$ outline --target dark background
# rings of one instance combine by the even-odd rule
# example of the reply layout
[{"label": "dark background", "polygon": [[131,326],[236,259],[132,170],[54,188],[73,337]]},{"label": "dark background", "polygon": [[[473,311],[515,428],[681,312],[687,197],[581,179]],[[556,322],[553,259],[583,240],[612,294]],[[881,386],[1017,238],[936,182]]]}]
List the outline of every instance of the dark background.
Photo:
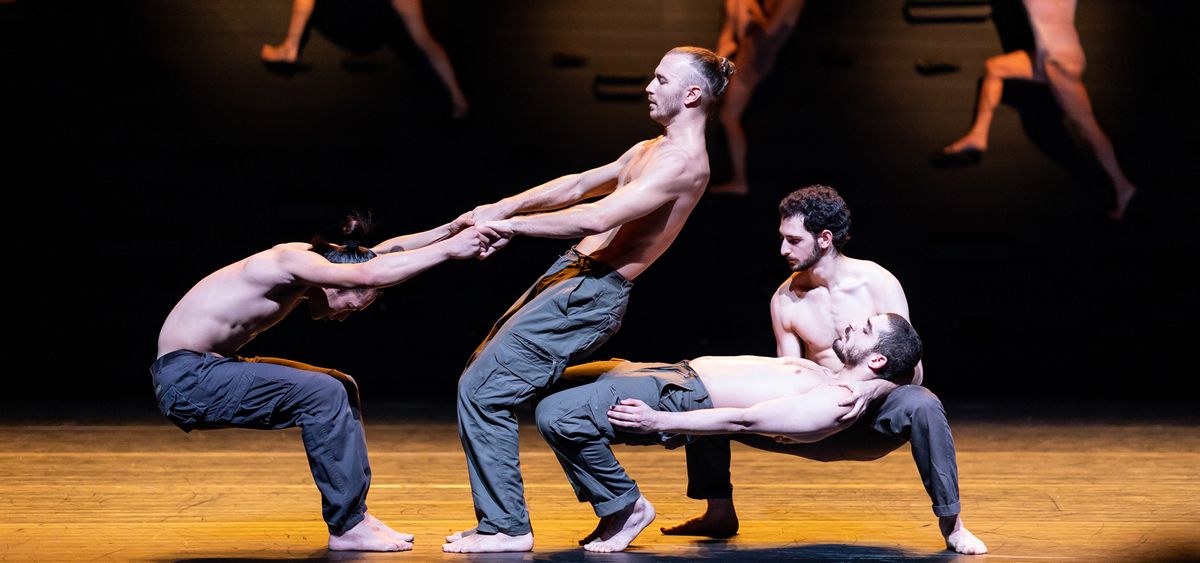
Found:
[{"label": "dark background", "polygon": [[[604,102],[591,93],[595,74],[647,76],[665,51],[678,44],[714,45],[721,16],[718,0],[426,1],[429,27],[449,52],[473,109],[467,121],[451,122],[448,96],[383,0],[325,0],[302,58],[308,66],[289,76],[267,70],[257,59],[260,44],[282,40],[290,8],[288,0],[238,1],[145,0],[81,4],[23,1],[0,3],[0,67],[5,78],[2,175],[9,221],[7,281],[8,408],[53,410],[70,400],[154,410],[148,371],[161,321],[189,287],[209,272],[279,242],[302,241],[333,226],[349,209],[373,210],[383,236],[428,229],[473,207],[559,176],[609,162],[635,142],[658,134],[643,100]],[[1123,167],[1140,189],[1123,223],[1106,219],[1112,189],[1088,154],[1075,147],[1045,87],[1009,85],[981,166],[947,170],[932,168],[926,157],[967,130],[985,57],[1032,44],[1020,5],[996,1],[992,22],[929,25],[905,22],[900,0],[810,0],[796,31],[744,118],[750,141],[751,197],[706,196],[671,250],[638,281],[623,329],[596,356],[667,362],[707,354],[774,354],[767,299],[789,272],[778,254],[776,202],[791,189],[818,182],[836,186],[854,211],[850,256],[878,261],[904,283],[915,325],[926,340],[926,385],[948,400],[1009,402],[1167,399],[1193,405],[1198,290],[1196,280],[1198,195],[1195,25],[1170,1],[1085,0],[1076,19],[1089,64],[1085,78],[1100,124],[1113,140]],[[314,323],[300,310],[242,350],[336,367],[357,377],[370,401],[450,401],[459,371],[493,321],[571,242],[520,238],[492,260],[448,263],[388,291],[377,305],[342,324]],[[714,183],[729,176],[723,136],[716,120],[709,133]],[[922,77],[913,67],[918,58],[962,64],[958,73]],[[561,69],[550,64],[554,53],[583,56],[584,67]]]}]

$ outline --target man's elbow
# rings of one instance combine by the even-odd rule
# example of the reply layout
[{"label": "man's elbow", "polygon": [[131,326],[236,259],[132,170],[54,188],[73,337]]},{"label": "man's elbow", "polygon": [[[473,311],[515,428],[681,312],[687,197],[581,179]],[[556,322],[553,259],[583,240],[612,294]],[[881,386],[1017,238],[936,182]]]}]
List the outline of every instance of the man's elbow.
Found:
[{"label": "man's elbow", "polygon": [[609,214],[597,209],[596,212],[585,215],[579,222],[580,228],[590,234],[597,234],[606,232],[618,226],[618,222]]}]

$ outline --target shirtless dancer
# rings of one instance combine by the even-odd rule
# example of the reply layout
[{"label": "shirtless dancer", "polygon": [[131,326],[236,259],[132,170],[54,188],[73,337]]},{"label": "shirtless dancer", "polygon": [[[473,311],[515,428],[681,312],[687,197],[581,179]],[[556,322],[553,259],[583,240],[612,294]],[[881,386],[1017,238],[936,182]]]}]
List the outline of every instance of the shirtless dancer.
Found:
[{"label": "shirtless dancer", "polygon": [[[565,366],[590,354],[618,330],[633,281],[670,246],[704,192],[710,174],[705,142],[705,126],[709,109],[724,90],[733,71],[732,63],[702,48],[679,47],[664,55],[646,89],[651,117],[666,129],[662,136],[637,144],[613,163],[578,174],[568,175],[465,214],[492,242],[485,256],[518,235],[558,238],[586,237],[565,254],[502,316],[472,356],[458,384],[458,426],[467,461],[477,521],[476,527],[448,536],[445,552],[529,551],[534,545],[518,462],[518,428],[514,408],[546,390],[559,379]],[[604,198],[591,203],[578,203],[603,194]]]},{"label": "shirtless dancer", "polygon": [[796,26],[804,7],[805,0],[755,0],[725,0],[723,26],[718,38],[716,52],[719,56],[732,57],[739,71],[735,76],[721,104],[719,117],[725,131],[732,170],[731,178],[727,182],[709,187],[709,192],[739,195],[746,195],[750,192],[747,177],[747,140],[741,121],[759,84],[772,72],[781,49],[785,45]]},{"label": "shirtless dancer", "polygon": [[947,155],[959,155],[976,160],[988,147],[988,137],[995,107],[1000,103],[1004,80],[1024,80],[1039,84],[1048,84],[1051,92],[1063,111],[1067,121],[1082,137],[1109,178],[1115,191],[1115,206],[1108,212],[1111,219],[1120,221],[1137,188],[1125,175],[1119,165],[1111,142],[1096,120],[1087,91],[1082,81],[1086,60],[1074,23],[1076,0],[1025,0],[1024,3],[1037,44],[1036,53],[1020,50],[989,58],[986,62],[986,71],[980,85],[975,119],[968,133],[942,150]]},{"label": "shirtless dancer", "polygon": [[[402,20],[410,37],[426,57],[430,65],[449,92],[453,106],[452,118],[458,119],[467,116],[469,105],[461,88],[451,62],[444,48],[433,36],[426,23],[420,0],[391,0],[392,7]],[[286,36],[282,43],[278,45],[263,44],[259,55],[264,62],[278,64],[292,64],[298,60],[302,40],[315,7],[316,0],[293,0],[292,11]]]},{"label": "shirtless dancer", "polygon": [[[393,238],[369,250],[353,242],[340,246],[323,242],[281,244],[227,266],[205,277],[176,304],[162,327],[158,342],[158,358],[150,367],[160,412],[183,430],[226,428],[282,429],[299,425],[312,473],[322,497],[323,513],[330,535],[327,543],[331,550],[399,551],[412,549],[413,535],[396,532],[366,512],[365,500],[371,479],[356,387],[352,378],[339,372],[272,358],[241,358],[234,354],[255,336],[285,318],[301,301],[308,300],[312,318],[340,321],[374,302],[379,288],[397,284],[447,259],[477,257],[487,244],[473,227],[454,234],[462,225],[453,223],[422,233]],[[350,239],[364,232],[361,221],[353,217],[344,231]]]},{"label": "shirtless dancer", "polygon": [[[780,203],[781,252],[794,272],[780,287],[771,299],[771,314],[779,356],[801,356],[835,371],[843,365],[832,345],[848,321],[891,311],[907,318],[910,312],[902,286],[890,272],[874,262],[850,258],[839,250],[849,239],[850,211],[834,189],[817,185],[795,191]],[[863,413],[847,431],[813,443],[789,445],[749,436],[735,438],[747,445],[821,461],[849,460],[866,461],[880,458],[908,442],[948,547],[962,554],[986,553],[986,545],[962,525],[954,444],[943,406],[934,394],[921,386],[923,369],[918,361],[912,374],[887,380],[879,379],[849,385],[855,388],[853,414]],[[661,531],[666,534],[728,537],[739,530],[729,473],[730,453],[728,439],[713,436],[688,444],[687,455],[689,479],[688,497],[708,500],[705,514]]]},{"label": "shirtless dancer", "polygon": [[601,519],[595,531],[580,542],[587,551],[608,552],[624,550],[655,518],[655,511],[611,453],[610,443],[677,447],[690,439],[683,435],[747,433],[796,442],[823,440],[846,426],[843,418],[852,412],[846,400],[851,394],[841,383],[899,376],[913,369],[920,357],[922,343],[910,324],[900,315],[886,314],[845,326],[832,346],[844,364],[835,371],[804,359],[781,359],[750,356],[704,357],[672,365],[599,362],[571,370],[609,369],[595,382],[550,395],[536,409],[537,427],[554,450],[581,502],[590,502]]}]

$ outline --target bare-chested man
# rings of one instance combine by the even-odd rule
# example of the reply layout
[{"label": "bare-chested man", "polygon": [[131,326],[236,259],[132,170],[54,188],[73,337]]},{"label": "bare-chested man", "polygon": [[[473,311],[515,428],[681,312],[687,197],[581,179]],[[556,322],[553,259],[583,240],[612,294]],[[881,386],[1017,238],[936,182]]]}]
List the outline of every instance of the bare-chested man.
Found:
[{"label": "bare-chested man", "polygon": [[[480,206],[465,216],[493,241],[485,255],[504,245],[516,235],[558,238],[585,237],[563,256],[499,320],[472,357],[459,381],[458,414],[460,434],[467,460],[478,526],[447,537],[445,552],[528,551],[534,544],[518,461],[518,428],[514,408],[541,393],[558,380],[565,366],[590,354],[618,330],[633,281],[669,247],[703,194],[710,175],[704,127],[712,104],[723,92],[733,71],[732,63],[702,48],[680,47],[666,53],[646,89],[651,117],[665,128],[663,136],[637,144],[614,162],[582,173],[565,176],[493,204]],[[591,203],[578,202],[604,194],[604,198]]]},{"label": "bare-chested man", "polygon": [[[817,185],[795,191],[780,203],[781,252],[794,272],[780,287],[771,300],[771,314],[779,356],[801,356],[835,371],[843,365],[832,347],[842,327],[852,320],[892,311],[907,318],[910,312],[902,286],[892,274],[874,262],[850,258],[839,250],[849,240],[850,212],[842,198],[832,188]],[[847,431],[813,443],[787,445],[752,437],[735,438],[751,446],[821,461],[848,460],[868,461],[880,458],[908,442],[948,547],[963,554],[986,553],[986,546],[962,525],[954,444],[942,404],[935,395],[920,385],[924,372],[919,362],[911,375],[890,380],[877,379],[854,385],[853,412],[846,418],[859,417]],[[712,436],[688,445],[689,497],[708,500],[707,512],[684,523],[662,530],[665,534],[728,536],[737,532],[738,522],[731,495],[729,440]]]},{"label": "bare-chested man", "polygon": [[[580,542],[588,551],[608,552],[624,550],[655,517],[654,509],[613,456],[610,443],[676,447],[689,440],[688,435],[746,433],[795,442],[811,442],[827,438],[846,426],[842,419],[852,411],[844,383],[901,376],[912,369],[921,357],[921,342],[912,326],[900,315],[887,313],[845,326],[833,346],[843,364],[835,371],[808,360],[748,356],[704,357],[675,364],[639,364],[628,362],[598,362],[577,367],[569,371],[604,371],[596,382],[549,395],[536,409],[538,428],[555,452],[581,502],[591,502],[600,521],[595,531]],[[568,379],[587,379],[570,372]]]},{"label": "bare-chested man", "polygon": [[1066,123],[1077,131],[1107,175],[1114,190],[1114,205],[1108,213],[1112,220],[1121,220],[1137,189],[1120,167],[1112,143],[1095,118],[1089,95],[1081,79],[1087,62],[1075,24],[1076,0],[1023,0],[1036,42],[1036,52],[1020,50],[988,58],[985,63],[985,73],[980,82],[974,122],[965,135],[943,149],[943,154],[950,157],[949,161],[978,162],[982,153],[988,149],[988,138],[995,109],[1000,103],[1005,80],[1020,80],[1047,85],[1063,112]]},{"label": "bare-chested man", "polygon": [[[473,228],[462,229],[458,221],[426,232],[393,238],[369,250],[353,242],[337,246],[318,240],[311,243],[283,243],[222,268],[201,280],[176,304],[163,325],[158,340],[158,359],[150,367],[160,411],[183,430],[225,428],[281,429],[299,425],[313,476],[322,497],[323,515],[330,534],[328,544],[331,550],[396,551],[412,549],[413,535],[398,533],[366,512],[365,500],[371,480],[364,434],[358,411],[358,393],[353,379],[339,372],[273,358],[240,358],[234,354],[249,341],[287,316],[302,301],[308,300],[313,319],[343,320],[351,313],[365,308],[377,298],[376,289],[397,284],[447,259],[477,257],[486,249],[486,240]],[[364,232],[359,218],[352,218],[344,231],[350,239]]]}]

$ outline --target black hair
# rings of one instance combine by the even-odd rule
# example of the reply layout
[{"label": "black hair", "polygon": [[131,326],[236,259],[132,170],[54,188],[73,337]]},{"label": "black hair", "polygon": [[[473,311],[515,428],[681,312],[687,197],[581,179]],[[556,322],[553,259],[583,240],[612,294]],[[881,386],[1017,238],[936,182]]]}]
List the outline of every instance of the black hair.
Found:
[{"label": "black hair", "polygon": [[828,186],[817,184],[798,189],[787,196],[779,204],[779,213],[784,220],[798,215],[802,215],[805,228],[816,237],[824,230],[828,230],[832,233],[834,246],[839,252],[850,239],[849,231],[851,223],[850,210],[837,191]]},{"label": "black hair", "polygon": [[887,358],[885,365],[875,373],[881,378],[889,380],[912,371],[920,361],[923,353],[923,344],[918,334],[912,326],[903,316],[893,313],[887,313],[890,325],[888,330],[880,332],[880,337],[873,351]]},{"label": "black hair", "polygon": [[339,229],[342,239],[342,244],[333,244],[320,235],[314,236],[311,242],[313,252],[320,254],[333,263],[345,264],[352,263],[361,263],[376,257],[373,251],[359,243],[373,228],[372,218],[369,211],[365,216],[355,210],[345,217],[345,221]]}]

